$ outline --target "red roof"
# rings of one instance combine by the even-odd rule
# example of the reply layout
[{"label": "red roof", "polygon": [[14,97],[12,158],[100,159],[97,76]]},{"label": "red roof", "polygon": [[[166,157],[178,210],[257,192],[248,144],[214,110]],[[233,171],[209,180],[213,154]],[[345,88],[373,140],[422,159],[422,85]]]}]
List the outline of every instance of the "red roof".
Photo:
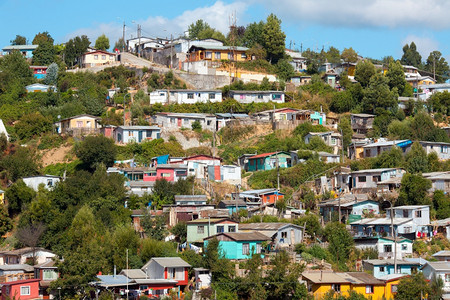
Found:
[{"label": "red roof", "polygon": [[257,155],[256,155],[248,158],[251,159],[260,158],[270,156],[277,153],[278,152],[272,152],[268,153],[265,153]]},{"label": "red roof", "polygon": [[39,279],[24,279],[26,280],[21,280],[13,281],[2,283],[2,285],[15,285],[28,283],[37,282],[41,280]]}]

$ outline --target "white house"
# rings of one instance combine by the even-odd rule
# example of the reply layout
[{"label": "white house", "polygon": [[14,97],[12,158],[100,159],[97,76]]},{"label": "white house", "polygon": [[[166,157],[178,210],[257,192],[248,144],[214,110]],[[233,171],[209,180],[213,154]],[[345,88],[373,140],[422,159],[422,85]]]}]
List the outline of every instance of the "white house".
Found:
[{"label": "white house", "polygon": [[409,149],[412,144],[412,140],[395,140],[391,141],[384,139],[380,139],[379,141],[372,143],[367,144],[362,147],[364,152],[363,153],[363,154],[365,158],[370,157],[375,157],[381,154],[382,152],[391,150],[393,148],[392,147],[396,146],[400,148],[404,152],[405,152]]},{"label": "white house", "polygon": [[240,103],[253,103],[251,102],[260,103],[265,103],[269,102],[284,103],[285,101],[285,93],[282,91],[243,91],[231,90],[229,92],[229,96],[234,99]]},{"label": "white house", "polygon": [[306,136],[305,134],[304,140],[306,144],[309,144],[312,138],[316,136],[321,138],[327,146],[328,146],[332,147],[333,151],[334,154],[338,154],[340,149],[342,148],[342,135],[339,133],[331,131],[327,131],[329,132],[309,132]]},{"label": "white house", "polygon": [[211,165],[213,166],[208,166],[208,176],[210,180],[229,183],[230,184],[241,184],[241,169],[239,166],[231,165]]},{"label": "white house", "polygon": [[120,126],[116,128],[115,127],[113,136],[115,141],[119,143],[127,144],[131,142],[141,143],[143,141],[149,140],[156,139],[160,138],[161,130],[158,126]]},{"label": "white house", "polygon": [[153,116],[153,122],[157,124],[162,128],[166,130],[178,130],[184,128],[191,129],[194,122],[198,121],[203,129],[213,131],[215,130],[216,123],[216,119],[215,115],[210,114],[194,113],[169,113],[161,112],[163,113],[158,113]]},{"label": "white house", "polygon": [[207,155],[197,155],[188,157],[182,159],[182,164],[187,165],[188,169],[188,176],[193,176],[198,179],[207,178],[208,174],[208,168],[213,167],[220,166],[222,159],[220,158]]},{"label": "white house", "polygon": [[433,152],[435,152],[440,160],[446,160],[450,159],[450,143],[436,142],[420,141],[419,143],[421,144],[425,151],[426,151],[427,155]]},{"label": "white house", "polygon": [[56,92],[57,90],[55,86],[52,86],[39,83],[36,83],[28,85],[25,87],[28,93],[37,92],[45,92],[43,93],[50,91]]},{"label": "white house", "polygon": [[394,238],[388,237],[380,238],[379,237],[377,245],[378,254],[380,258],[388,259],[392,259],[395,257],[398,259],[402,259],[407,256],[412,255],[413,251],[412,246],[413,242],[406,238],[401,237],[397,237],[396,244]]},{"label": "white house", "polygon": [[174,103],[181,104],[194,104],[199,102],[203,103],[212,102],[222,102],[222,90],[157,90],[150,93],[150,104],[154,104],[158,103],[165,104],[170,104]]},{"label": "white house", "polygon": [[303,227],[294,224],[286,223],[240,223],[239,226],[239,232],[258,232],[263,234],[272,239],[272,245],[274,249],[278,249],[286,247],[295,245],[302,242],[303,238]]},{"label": "white house", "polygon": [[38,176],[23,177],[22,179],[26,185],[36,191],[38,191],[39,184],[43,184],[46,189],[53,189],[54,187],[61,179],[60,177],[51,175],[36,175]]},{"label": "white house", "polygon": [[0,265],[23,264],[29,263],[29,260],[34,258],[36,264],[42,264],[46,262],[51,261],[56,254],[48,250],[41,248],[34,248],[29,247],[19,249],[7,251],[0,251]]},{"label": "white house", "polygon": [[450,262],[442,261],[436,262],[428,262],[421,268],[422,272],[426,279],[431,280],[435,277],[437,278],[441,278],[443,283],[443,292],[444,290],[443,298],[447,300],[450,296]]},{"label": "white house", "polygon": [[[430,223],[430,205],[411,205],[409,206],[399,206],[391,208],[386,209],[386,218],[390,218],[391,210],[395,211],[393,212],[394,219],[401,218],[407,218],[412,219],[412,227],[409,232],[414,232],[417,234],[418,232],[428,234],[429,230],[428,227]],[[409,228],[405,228],[406,231]]]},{"label": "white house", "polygon": [[377,191],[377,183],[383,181],[393,178],[401,178],[405,172],[402,168],[381,168],[379,169],[370,169],[362,170],[351,172],[351,176],[350,183],[352,191],[362,191],[360,192],[369,191]]}]

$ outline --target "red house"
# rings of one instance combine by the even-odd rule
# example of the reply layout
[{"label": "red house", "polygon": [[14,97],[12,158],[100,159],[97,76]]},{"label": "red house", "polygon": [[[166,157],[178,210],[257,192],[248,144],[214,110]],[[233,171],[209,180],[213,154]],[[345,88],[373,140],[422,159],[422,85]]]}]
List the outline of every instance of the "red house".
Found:
[{"label": "red house", "polygon": [[28,279],[26,280],[22,280],[3,283],[1,291],[2,291],[2,300],[13,299],[18,299],[22,300],[33,299],[39,298],[39,283],[40,279]]},{"label": "red house", "polygon": [[30,66],[30,68],[33,72],[33,76],[38,79],[42,79],[45,78],[47,71],[48,66]]}]

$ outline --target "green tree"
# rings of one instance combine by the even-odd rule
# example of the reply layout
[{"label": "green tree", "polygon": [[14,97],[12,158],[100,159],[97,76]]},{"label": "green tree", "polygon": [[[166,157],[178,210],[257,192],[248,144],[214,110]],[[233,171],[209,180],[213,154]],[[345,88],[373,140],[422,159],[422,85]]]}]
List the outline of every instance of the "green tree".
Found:
[{"label": "green tree", "polygon": [[78,64],[78,60],[83,53],[85,53],[90,44],[90,42],[87,36],[85,35],[80,36],[82,37],[78,36],[69,40],[66,44],[65,48],[64,49],[64,57],[65,61],[68,66],[74,66],[77,62]]},{"label": "green tree", "polygon": [[114,49],[117,49],[122,52],[124,51],[126,47],[126,43],[124,42],[123,38],[119,38],[115,43],[114,45]]},{"label": "green tree", "polygon": [[395,146],[388,151],[385,151],[380,154],[382,155],[378,155],[373,163],[373,167],[376,168],[394,168],[403,167],[404,165],[404,159],[402,150],[399,147]]},{"label": "green tree", "polygon": [[49,33],[50,32],[45,31],[44,32],[36,34],[32,42],[33,45],[39,45],[48,43],[52,45],[53,47],[54,40]]},{"label": "green tree", "polygon": [[11,45],[25,45],[27,44],[27,40],[26,37],[20,35],[16,35],[15,39],[14,39],[10,41]]},{"label": "green tree", "polygon": [[5,170],[7,175],[8,179],[14,182],[23,177],[37,175],[39,167],[36,153],[33,149],[25,147],[19,147],[15,152],[3,158],[0,162],[0,169]]},{"label": "green tree", "polygon": [[42,114],[38,112],[33,113],[22,116],[18,122],[15,127],[16,133],[21,140],[28,140],[34,136],[40,135],[42,133],[51,131],[53,123],[51,119],[42,115]]},{"label": "green tree", "polygon": [[245,30],[244,35],[242,42],[243,46],[250,48],[257,47],[257,45],[263,45],[264,43],[263,34],[265,22],[261,21],[260,22],[256,22],[248,24]]},{"label": "green tree", "polygon": [[350,63],[356,63],[358,60],[358,56],[356,52],[353,48],[349,47],[351,48],[345,48],[342,52],[341,57],[345,62]]},{"label": "green tree", "polygon": [[0,205],[0,236],[4,236],[7,233],[13,229],[13,224],[12,220],[9,216],[9,215],[7,211],[3,205]]},{"label": "green tree", "polygon": [[449,195],[444,194],[444,191],[440,190],[436,190],[433,194],[433,205],[436,210],[436,218],[439,219],[445,219],[449,217],[450,217],[450,199]]},{"label": "green tree", "polygon": [[340,51],[336,48],[332,46],[328,49],[328,50],[325,55],[326,58],[329,63],[340,63],[341,59]]},{"label": "green tree", "polygon": [[376,69],[372,62],[368,60],[364,61],[362,61],[357,63],[355,70],[355,80],[357,80],[361,85],[364,88],[368,86],[373,75],[374,76],[376,72]]},{"label": "green tree", "polygon": [[192,128],[192,130],[197,131],[199,131],[199,133],[202,129],[201,123],[197,120],[193,122],[191,126]]},{"label": "green tree", "polygon": [[429,55],[426,61],[424,68],[429,72],[436,76],[436,81],[439,83],[443,83],[448,78],[449,72],[449,66],[447,62],[440,52],[438,51],[432,51]]},{"label": "green tree", "polygon": [[53,45],[47,42],[48,43],[45,43],[39,44],[37,48],[33,51],[33,55],[32,62],[35,65],[48,65],[54,62],[55,60],[55,49]]},{"label": "green tree", "polygon": [[166,237],[167,231],[166,227],[165,227],[167,216],[163,215],[157,216],[152,216],[149,211],[147,211],[142,219],[142,226],[147,236],[155,240],[162,241]]},{"label": "green tree", "polygon": [[104,136],[87,136],[84,141],[76,145],[75,150],[76,155],[82,162],[85,168],[89,170],[93,170],[100,164],[104,164],[107,168],[113,165],[117,150],[113,140],[108,138]]},{"label": "green tree", "polygon": [[346,230],[345,225],[339,222],[333,222],[327,224],[324,230],[324,235],[329,243],[328,250],[330,254],[333,261],[337,264],[340,269],[344,269],[346,268],[345,264],[350,256],[350,253],[353,247],[353,239],[349,232]]},{"label": "green tree", "polygon": [[427,205],[431,202],[428,196],[428,191],[431,187],[431,181],[427,179],[422,177],[422,175],[407,173],[403,175],[401,182],[401,186],[398,200],[396,205]]},{"label": "green tree", "polygon": [[295,75],[295,72],[293,67],[289,62],[287,59],[280,59],[277,63],[275,67],[276,67],[276,73],[279,79],[285,82],[286,81],[290,79],[291,77]]},{"label": "green tree", "polygon": [[105,34],[101,34],[96,40],[95,44],[95,48],[100,50],[104,50],[104,51],[110,48],[110,43],[108,37],[107,38]]},{"label": "green tree", "polygon": [[207,23],[201,19],[199,19],[194,23],[190,24],[188,28],[188,34],[190,39],[198,39],[201,32],[206,30],[211,29],[211,28],[208,23]]},{"label": "green tree", "polygon": [[351,127],[351,123],[350,118],[346,117],[344,117],[340,119],[338,127],[338,130],[342,131],[343,137],[343,148],[346,150],[352,141],[353,131]]},{"label": "green tree", "polygon": [[428,171],[428,158],[426,152],[423,148],[420,143],[416,141],[413,144],[410,151],[407,153],[406,158],[406,164],[407,168],[406,168],[408,172],[414,174],[419,173],[423,173]]},{"label": "green tree", "polygon": [[206,246],[204,258],[203,262],[205,267],[211,270],[212,276],[212,282],[227,282],[233,275],[234,271],[232,266],[229,260],[225,259],[221,249],[219,245],[219,241],[215,238],[213,238],[208,240],[208,242]]},{"label": "green tree", "polygon": [[280,59],[284,57],[285,53],[285,41],[286,35],[281,29],[281,20],[277,18],[274,14],[270,14],[267,18],[266,22],[264,26],[262,34],[263,40],[263,45],[267,53],[267,57],[270,62],[276,64]]},{"label": "green tree", "polygon": [[57,83],[58,74],[59,68],[57,64],[55,63],[51,63],[47,70],[47,73],[45,79],[44,77],[44,82],[45,84],[54,85]]},{"label": "green tree", "polygon": [[388,77],[388,82],[390,89],[397,88],[399,95],[403,95],[405,87],[407,83],[406,81],[404,72],[403,67],[400,62],[401,61],[397,61],[391,60],[389,64],[387,73],[386,74],[387,79]]},{"label": "green tree", "polygon": [[428,100],[427,104],[430,110],[434,112],[439,112],[443,114],[444,115],[449,116],[450,114],[450,92],[446,91],[438,93],[434,93]]},{"label": "green tree", "polygon": [[[364,92],[364,96],[362,102],[364,112],[369,113],[375,113],[378,108],[388,111],[396,111],[398,106],[398,95],[395,88],[393,91],[390,91],[387,80],[387,78],[380,74],[376,74],[370,78],[368,89],[367,87]],[[387,124],[386,125],[386,131],[387,129]],[[355,76],[356,79],[356,73]]]},{"label": "green tree", "polygon": [[28,187],[22,180],[18,180],[18,181],[9,187],[6,191],[6,197],[8,200],[8,208],[9,214],[15,214],[21,212],[23,205],[30,203],[36,194],[34,190]]},{"label": "green tree", "polygon": [[352,110],[355,106],[355,104],[351,91],[347,90],[341,92],[333,94],[330,108],[333,112],[340,113],[348,112]]},{"label": "green tree", "polygon": [[294,224],[301,226],[306,226],[306,233],[310,235],[312,237],[318,237],[322,235],[322,227],[320,223],[319,218],[316,214],[310,213],[308,213],[294,220]]},{"label": "green tree", "polygon": [[140,258],[137,254],[137,250],[140,245],[140,241],[139,237],[131,224],[119,224],[115,229],[112,235],[112,257],[113,263],[119,270],[127,268],[127,262],[126,258],[128,253],[128,265],[130,269],[142,267],[142,262]]},{"label": "green tree", "polygon": [[427,281],[424,276],[422,272],[418,272],[409,276],[403,277],[400,281],[397,287],[397,292],[395,295],[395,300],[401,300],[420,299],[426,297],[431,291],[430,287]]},{"label": "green tree", "polygon": [[187,235],[187,226],[185,222],[179,222],[169,230],[174,235],[177,242],[179,243],[183,243],[186,241]]},{"label": "green tree", "polygon": [[418,51],[417,50],[416,44],[412,41],[410,45],[406,44],[403,48],[403,54],[401,60],[402,65],[408,65],[416,67],[420,66],[422,62],[422,58]]}]

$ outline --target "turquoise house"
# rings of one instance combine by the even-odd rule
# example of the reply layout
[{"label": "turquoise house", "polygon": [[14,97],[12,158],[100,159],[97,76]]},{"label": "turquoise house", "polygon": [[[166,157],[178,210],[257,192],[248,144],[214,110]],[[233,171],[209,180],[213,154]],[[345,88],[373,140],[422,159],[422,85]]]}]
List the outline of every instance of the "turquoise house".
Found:
[{"label": "turquoise house", "polygon": [[275,169],[278,164],[280,168],[287,168],[291,167],[292,163],[291,154],[287,152],[281,151],[283,152],[275,152],[260,154],[248,158],[248,171],[270,170]]},{"label": "turquoise house", "polygon": [[315,125],[325,125],[326,123],[326,115],[327,114],[315,111],[314,112],[310,114],[311,123]]},{"label": "turquoise house", "polygon": [[[363,265],[364,271],[371,271],[374,277],[379,279],[392,274],[405,274],[410,275],[416,272],[421,269],[421,267],[427,263],[427,260],[420,258],[406,258],[404,259],[395,261],[392,259],[377,259],[363,260]],[[395,263],[397,264],[397,271],[395,271]]]},{"label": "turquoise house", "polygon": [[222,251],[225,258],[230,259],[246,259],[250,258],[252,254],[261,254],[263,247],[263,242],[267,242],[271,240],[267,235],[257,232],[241,232],[237,233],[221,233],[204,239],[204,249],[206,249],[209,240],[215,238],[219,239],[219,246]]},{"label": "turquoise house", "polygon": [[37,49],[38,45],[9,45],[11,46],[7,46],[2,49],[4,55],[10,54],[11,52],[15,51],[19,51],[25,58],[29,59],[33,57],[33,51]]},{"label": "turquoise house", "polygon": [[241,200],[235,201],[237,200],[221,200],[223,201],[219,202],[218,207],[219,208],[228,210],[230,215],[241,210],[245,210],[247,209],[247,205],[245,201]]}]

